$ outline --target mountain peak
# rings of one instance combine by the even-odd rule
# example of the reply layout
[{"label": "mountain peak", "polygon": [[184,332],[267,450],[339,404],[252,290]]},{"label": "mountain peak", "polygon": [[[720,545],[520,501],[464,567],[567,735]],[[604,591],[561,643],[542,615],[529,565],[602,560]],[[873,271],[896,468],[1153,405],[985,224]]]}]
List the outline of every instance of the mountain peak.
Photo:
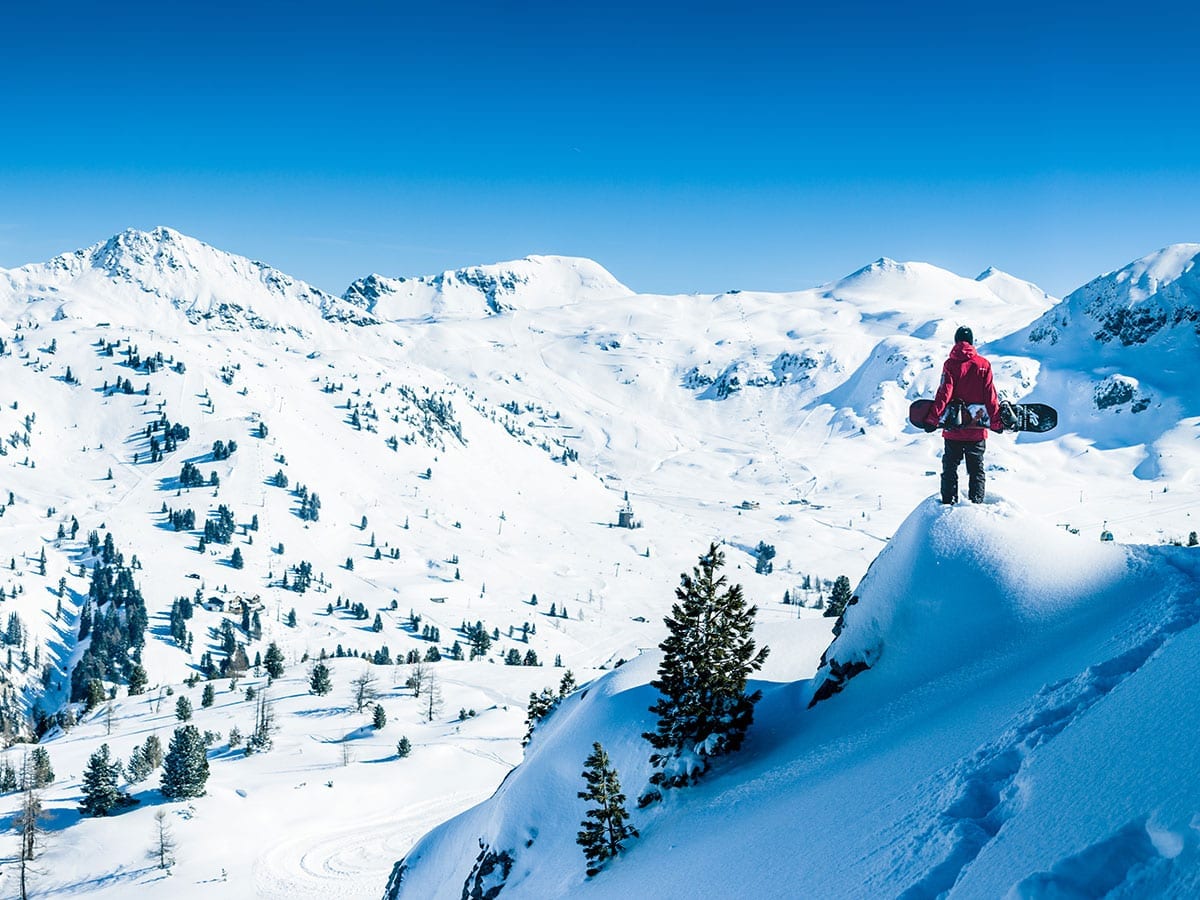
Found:
[{"label": "mountain peak", "polygon": [[390,277],[374,274],[353,283],[343,295],[344,299],[385,319],[406,320],[486,317],[523,309],[535,309],[628,296],[634,293],[598,263],[586,258],[546,255],[531,255],[518,260],[448,270],[434,276]]},{"label": "mountain peak", "polygon": [[[226,328],[252,327],[274,330],[306,330],[320,318],[371,325],[375,319],[343,301],[266,264],[220,250],[164,225],[146,231],[130,227],[99,243],[8,273],[13,292],[28,303],[44,299],[55,307],[54,315],[76,315],[84,306],[99,319],[120,318],[122,308],[132,319],[141,320],[152,312],[142,298],[159,297],[195,324]],[[122,286],[133,286],[137,291],[131,294]],[[71,298],[64,305],[62,295]]]},{"label": "mountain peak", "polygon": [[[1154,348],[1156,352],[1172,347],[1188,355],[1194,354],[1200,345],[1200,244],[1180,243],[1171,245],[1133,261],[1119,269],[1096,278],[1069,294],[1060,306],[1048,312],[1021,335],[1032,344],[1073,343],[1082,356],[1090,359],[1097,352],[1107,355],[1120,352],[1122,348]],[[1144,373],[1153,377],[1162,366],[1156,355]]]}]

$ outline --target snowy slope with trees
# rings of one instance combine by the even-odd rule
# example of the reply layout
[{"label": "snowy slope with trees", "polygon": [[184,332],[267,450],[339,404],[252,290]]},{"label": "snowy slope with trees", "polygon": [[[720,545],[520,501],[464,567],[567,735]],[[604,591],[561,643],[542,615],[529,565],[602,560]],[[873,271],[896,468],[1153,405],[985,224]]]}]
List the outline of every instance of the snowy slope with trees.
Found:
[{"label": "snowy slope with trees", "polygon": [[[30,889],[45,895],[206,896],[219,883],[243,896],[376,897],[420,834],[490,794],[521,758],[530,698],[535,715],[558,708],[535,730],[527,757],[573,783],[567,806],[497,822],[493,847],[515,847],[522,821],[546,834],[561,819],[572,842],[581,818],[573,794],[598,739],[634,804],[652,775],[641,732],[654,729],[649,687],[679,576],[714,540],[757,613],[756,644],[773,650],[750,679],[764,691],[744,751],[721,757],[701,786],[732,771],[797,714],[831,636],[825,605],[859,582],[883,549],[896,554],[902,524],[935,488],[940,442],[903,424],[915,396],[929,396],[958,323],[973,325],[1010,398],[1057,401],[1063,424],[1049,435],[995,436],[988,447],[989,485],[1010,502],[983,511],[953,510],[1003,538],[1008,528],[1070,541],[1061,554],[1081,554],[1116,579],[1107,592],[1115,616],[1138,606],[1104,559],[1176,559],[1172,550],[1118,550],[1097,540],[1105,526],[1123,543],[1187,543],[1199,497],[1200,443],[1183,382],[1155,381],[1113,345],[1089,365],[1086,339],[1028,340],[1031,323],[1046,321],[1064,308],[1034,286],[993,269],[973,280],[924,264],[880,260],[831,285],[783,294],[635,295],[595,262],[550,256],[469,268],[432,277],[361,280],[340,298],[169,229],[126,233],[51,261],[0,272],[0,823],[40,796],[45,835],[34,835]],[[887,668],[895,623],[865,586],[823,674],[834,662],[881,662],[811,714],[821,719]],[[1198,305],[1186,247],[1169,248],[1120,283],[1168,297],[1179,311]],[[1068,401],[1121,371],[1154,384],[1155,403],[1139,411]],[[159,788],[175,730],[196,726],[172,771],[198,769],[197,735],[209,768],[202,795],[168,801]],[[423,843],[411,878],[455,877],[480,854],[439,831],[437,864]],[[653,845],[676,793],[631,819],[644,834],[630,848]],[[0,892],[10,894],[22,867],[15,851],[0,867]],[[537,767],[515,769],[497,797],[542,778]],[[574,845],[557,876],[582,885],[582,856]],[[1186,316],[1161,334],[1186,350]],[[161,864],[163,834],[173,835],[170,877]],[[1032,627],[1017,609],[999,622],[1006,628]],[[628,716],[629,729],[610,728],[615,712]]]},{"label": "snowy slope with trees", "polygon": [[[452,897],[480,886],[514,897],[860,896],[1191,896],[1200,886],[1198,739],[1195,703],[1178,694],[1199,675],[1200,550],[1170,547],[1121,547],[1069,534],[1002,500],[947,509],[929,499],[918,506],[860,584],[822,669],[811,679],[782,671],[755,684],[763,693],[747,743],[693,786],[673,790],[668,801],[629,813],[638,835],[589,879],[575,837],[589,804],[575,796],[592,742],[602,744],[629,798],[648,783],[650,746],[639,733],[653,729],[651,677],[663,657],[649,653],[569,697],[539,728],[524,762],[489,801],[429,834],[396,869],[388,897]],[[832,675],[856,662],[869,666],[820,703],[810,702]]]}]

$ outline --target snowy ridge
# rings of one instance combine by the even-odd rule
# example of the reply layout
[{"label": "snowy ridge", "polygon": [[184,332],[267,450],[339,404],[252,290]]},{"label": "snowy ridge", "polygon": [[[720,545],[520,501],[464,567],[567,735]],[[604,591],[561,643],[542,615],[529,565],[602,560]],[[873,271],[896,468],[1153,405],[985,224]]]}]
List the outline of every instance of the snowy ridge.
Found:
[{"label": "snowy ridge", "polygon": [[[648,654],[576,694],[543,724],[524,762],[489,801],[430,833],[396,868],[386,898],[455,897],[477,885],[480,859],[503,858],[484,884],[509,897],[626,897],[637,891],[663,896],[788,896],[799,883],[812,895],[987,896],[1186,895],[1200,886],[1200,841],[1192,817],[1200,802],[1196,719],[1161,715],[1174,698],[1182,675],[1200,672],[1199,556],[1196,551],[1099,545],[1053,529],[1006,502],[944,509],[931,500],[917,508],[865,577],[830,655],[872,663],[840,694],[804,713],[803,703],[822,679],[759,685],[765,690],[747,746],[699,783],[632,817],[642,835],[599,875],[586,880],[574,835],[585,806],[573,795],[590,741],[601,741],[620,772],[625,793],[636,797],[648,773],[648,745],[636,735],[646,729],[656,654]],[[798,822],[832,822],[840,849],[836,863],[826,864],[829,828],[788,828]],[[1168,761],[1146,764],[1163,744],[1170,748]],[[743,840],[751,822],[755,840]]]},{"label": "snowy ridge", "polygon": [[1168,384],[1186,369],[1185,360],[1200,352],[1200,244],[1176,244],[1141,258],[1120,269],[1097,278],[1068,295],[1062,303],[1013,337],[1018,345],[1028,350],[1039,346],[1054,347],[1059,353],[1088,355],[1110,363],[1118,360],[1144,368],[1131,374],[1146,375],[1154,365],[1165,370]]},{"label": "snowy ridge", "polygon": [[352,284],[342,297],[346,300],[385,320],[436,320],[497,315],[519,309],[535,309],[628,296],[634,293],[593,260],[569,257],[531,255],[520,260],[448,271],[439,275],[408,278],[394,278],[373,274]]},{"label": "snowy ridge", "polygon": [[101,243],[54,258],[46,263],[0,272],[0,306],[11,316],[95,318],[120,323],[149,322],[168,328],[174,325],[171,309],[180,311],[192,325],[228,329],[244,328],[310,331],[321,319],[359,325],[375,324],[375,319],[365,311],[267,265],[222,251],[167,227],[159,227],[147,232],[129,229]]}]

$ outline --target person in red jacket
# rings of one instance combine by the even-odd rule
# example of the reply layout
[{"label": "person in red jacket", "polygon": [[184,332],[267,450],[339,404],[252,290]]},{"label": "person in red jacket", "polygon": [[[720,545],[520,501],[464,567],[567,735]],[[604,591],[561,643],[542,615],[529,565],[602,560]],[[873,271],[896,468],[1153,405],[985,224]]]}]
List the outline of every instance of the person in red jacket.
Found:
[{"label": "person in red jacket", "polygon": [[953,424],[945,428],[943,435],[945,440],[941,481],[941,499],[943,504],[956,503],[958,496],[958,466],[965,458],[968,477],[968,498],[973,503],[983,502],[985,493],[984,455],[988,430],[1002,431],[998,397],[993,382],[991,366],[988,360],[977,353],[973,345],[973,332],[969,327],[963,326],[957,329],[954,337],[955,343],[943,368],[941,383],[926,420],[926,430],[934,430],[948,409]]}]

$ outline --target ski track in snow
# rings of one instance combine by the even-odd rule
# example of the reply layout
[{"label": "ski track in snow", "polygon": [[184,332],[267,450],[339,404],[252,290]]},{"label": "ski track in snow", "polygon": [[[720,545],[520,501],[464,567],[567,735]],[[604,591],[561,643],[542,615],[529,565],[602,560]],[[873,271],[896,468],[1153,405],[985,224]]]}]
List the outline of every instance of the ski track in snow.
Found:
[{"label": "ski track in snow", "polygon": [[291,900],[334,900],[338,898],[375,898],[381,894],[395,861],[403,857],[417,840],[435,824],[479,802],[488,795],[488,791],[481,793],[457,794],[408,806],[400,813],[373,817],[331,828],[315,814],[309,827],[270,846],[256,859],[253,869],[254,896],[260,898],[287,898]]},{"label": "ski track in snow", "polygon": [[[912,878],[912,860],[925,857],[918,848],[931,845],[943,848],[942,859],[899,895],[904,900],[930,900],[948,894],[970,866],[1021,807],[1020,776],[1032,752],[1061,733],[1136,672],[1173,636],[1200,623],[1200,601],[1177,599],[1168,617],[1152,626],[1142,639],[1125,651],[1070,678],[1044,687],[1032,704],[999,739],[983,747],[948,774],[939,775],[932,785],[947,784],[938,794],[942,803],[933,826],[904,829],[915,836],[898,849],[891,882],[899,885]],[[1106,893],[1042,893],[1035,891],[1016,895],[1022,897],[1098,896]],[[909,825],[931,814],[926,808],[908,817]],[[1130,843],[1118,834],[1112,839],[1128,850]],[[1047,874],[1039,884],[1050,885],[1053,878]]]}]

